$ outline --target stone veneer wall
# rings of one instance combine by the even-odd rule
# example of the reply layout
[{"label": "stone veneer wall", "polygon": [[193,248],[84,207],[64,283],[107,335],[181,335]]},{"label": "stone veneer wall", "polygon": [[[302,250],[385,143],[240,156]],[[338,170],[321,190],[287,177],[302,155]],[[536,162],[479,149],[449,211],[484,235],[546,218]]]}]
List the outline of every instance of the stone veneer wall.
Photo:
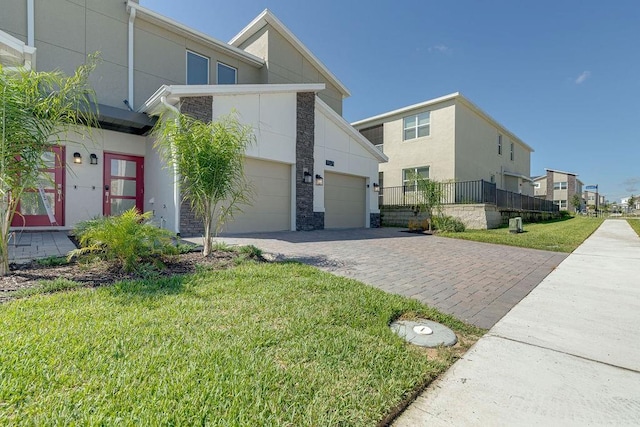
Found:
[{"label": "stone veneer wall", "polygon": [[[211,122],[212,118],[212,107],[213,97],[189,97],[181,99],[181,104],[180,108],[181,112],[192,117],[205,122]],[[194,237],[204,235],[204,225],[202,221],[196,217],[188,202],[182,202],[180,209],[180,235],[183,237]]]},{"label": "stone veneer wall", "polygon": [[297,130],[296,139],[296,171],[295,175],[296,195],[296,229],[299,231],[308,231],[320,229],[324,229],[324,212],[313,212],[314,183],[316,179],[312,179],[312,183],[303,183],[303,173],[305,169],[315,178],[314,167],[315,119],[315,93],[311,92],[297,93],[297,102],[296,125]]},{"label": "stone veneer wall", "polygon": [[546,200],[550,200],[553,201],[554,181],[553,177],[554,177],[553,171],[547,171],[546,176]]},{"label": "stone veneer wall", "polygon": [[576,194],[576,175],[567,174],[567,205],[566,210],[570,211],[575,212],[576,208],[580,209],[580,206],[573,206],[571,200],[574,194]]},{"label": "stone veneer wall", "polygon": [[381,226],[381,214],[379,213],[370,213],[370,228],[380,228]]}]

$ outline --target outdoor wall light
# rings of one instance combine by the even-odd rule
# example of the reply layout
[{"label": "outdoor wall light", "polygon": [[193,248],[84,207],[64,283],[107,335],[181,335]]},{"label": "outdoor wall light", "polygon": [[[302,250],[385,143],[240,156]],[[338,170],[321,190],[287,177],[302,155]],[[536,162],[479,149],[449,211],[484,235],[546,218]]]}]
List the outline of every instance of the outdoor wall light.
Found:
[{"label": "outdoor wall light", "polygon": [[377,183],[373,183],[373,191],[375,192],[379,192],[380,190],[380,185]]},{"label": "outdoor wall light", "polygon": [[312,183],[312,176],[309,172],[308,170],[304,169],[303,172],[303,182],[306,183]]},{"label": "outdoor wall light", "polygon": [[97,165],[98,163],[98,158],[96,154],[95,153],[91,153],[93,154],[90,154],[90,164],[93,165]]},{"label": "outdoor wall light", "polygon": [[315,181],[316,185],[321,186],[323,185],[323,177],[321,175],[317,174],[315,176]]},{"label": "outdoor wall light", "polygon": [[73,163],[77,164],[81,164],[82,162],[82,157],[80,153],[79,152],[75,152],[73,155]]}]

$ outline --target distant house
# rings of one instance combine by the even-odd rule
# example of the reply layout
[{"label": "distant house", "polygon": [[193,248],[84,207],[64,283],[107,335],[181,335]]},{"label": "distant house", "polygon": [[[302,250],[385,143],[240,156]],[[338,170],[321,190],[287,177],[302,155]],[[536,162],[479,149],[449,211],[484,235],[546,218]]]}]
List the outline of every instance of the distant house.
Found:
[{"label": "distant house", "polygon": [[583,182],[577,178],[578,175],[574,173],[551,169],[546,169],[546,174],[533,178],[534,196],[548,200],[552,200],[562,210],[568,210],[579,211],[584,208],[584,201],[581,197],[581,202],[579,206],[574,206],[571,199],[576,194],[582,196],[583,192]]},{"label": "distant house", "polygon": [[534,150],[515,135],[458,92],[388,112],[351,123],[390,159],[380,166],[380,183],[386,188],[406,185],[416,173],[424,177],[440,181],[470,181],[483,180],[494,183],[500,189],[531,196],[533,191],[530,175],[530,155]]},{"label": "distant house", "polygon": [[[42,71],[58,69],[70,73],[91,53],[101,51],[102,61],[90,78],[97,94],[100,128],[91,144],[72,139],[55,148],[55,182],[47,185],[41,198],[34,191],[24,198],[13,226],[66,228],[97,215],[115,215],[131,207],[153,212],[156,224],[184,235],[199,235],[204,227],[181,201],[177,178],[164,167],[148,134],[160,111],[175,108],[208,122],[235,109],[243,123],[253,126],[256,142],[246,153],[245,172],[255,188],[255,200],[225,228],[230,232],[246,232],[380,226],[379,202],[373,190],[378,180],[378,163],[387,158],[342,118],[342,101],[350,92],[302,42],[267,9],[227,44],[140,5],[137,0],[46,1],[12,0],[0,12],[0,59],[3,65],[29,67]],[[225,11],[211,6],[215,14]]]},{"label": "distant house", "polygon": [[587,207],[596,207],[596,199],[598,200],[597,205],[599,207],[604,205],[606,201],[606,196],[598,192],[590,190],[583,190],[582,196],[585,201]]}]

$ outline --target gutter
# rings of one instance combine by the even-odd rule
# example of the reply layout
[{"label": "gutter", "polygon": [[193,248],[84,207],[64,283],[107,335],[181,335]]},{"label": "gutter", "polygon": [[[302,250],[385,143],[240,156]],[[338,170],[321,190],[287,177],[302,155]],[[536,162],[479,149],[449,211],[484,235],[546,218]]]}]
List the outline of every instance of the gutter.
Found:
[{"label": "gutter", "polygon": [[35,24],[34,11],[34,0],[27,0],[27,42],[28,46],[35,47],[35,32],[34,28]]},{"label": "gutter", "polygon": [[136,9],[128,6],[129,11],[128,28],[128,98],[127,100],[132,109],[134,108],[134,23],[136,16]]}]

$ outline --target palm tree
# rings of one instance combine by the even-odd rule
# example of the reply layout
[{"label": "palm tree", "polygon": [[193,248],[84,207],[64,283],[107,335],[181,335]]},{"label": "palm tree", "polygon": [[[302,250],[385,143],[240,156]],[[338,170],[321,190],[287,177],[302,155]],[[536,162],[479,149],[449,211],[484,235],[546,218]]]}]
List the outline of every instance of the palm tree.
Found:
[{"label": "palm tree", "polygon": [[30,70],[7,70],[0,66],[0,275],[6,275],[9,271],[8,248],[9,229],[19,201],[25,190],[35,187],[40,175],[39,170],[44,167],[43,155],[50,147],[62,141],[69,132],[90,134],[90,126],[96,126],[96,120],[91,107],[95,95],[88,83],[88,76],[97,64],[95,54],[70,77],[58,71],[50,72],[38,72]]},{"label": "palm tree", "polygon": [[252,127],[240,124],[235,114],[222,117],[215,121],[206,123],[183,114],[170,112],[174,117],[161,116],[153,132],[157,139],[155,144],[167,166],[177,174],[183,199],[189,203],[193,211],[204,223],[204,235],[203,256],[210,255],[214,235],[218,235],[224,225],[236,212],[241,211],[241,205],[250,203],[251,189],[245,178],[244,171],[244,156],[247,146],[254,141]]}]

